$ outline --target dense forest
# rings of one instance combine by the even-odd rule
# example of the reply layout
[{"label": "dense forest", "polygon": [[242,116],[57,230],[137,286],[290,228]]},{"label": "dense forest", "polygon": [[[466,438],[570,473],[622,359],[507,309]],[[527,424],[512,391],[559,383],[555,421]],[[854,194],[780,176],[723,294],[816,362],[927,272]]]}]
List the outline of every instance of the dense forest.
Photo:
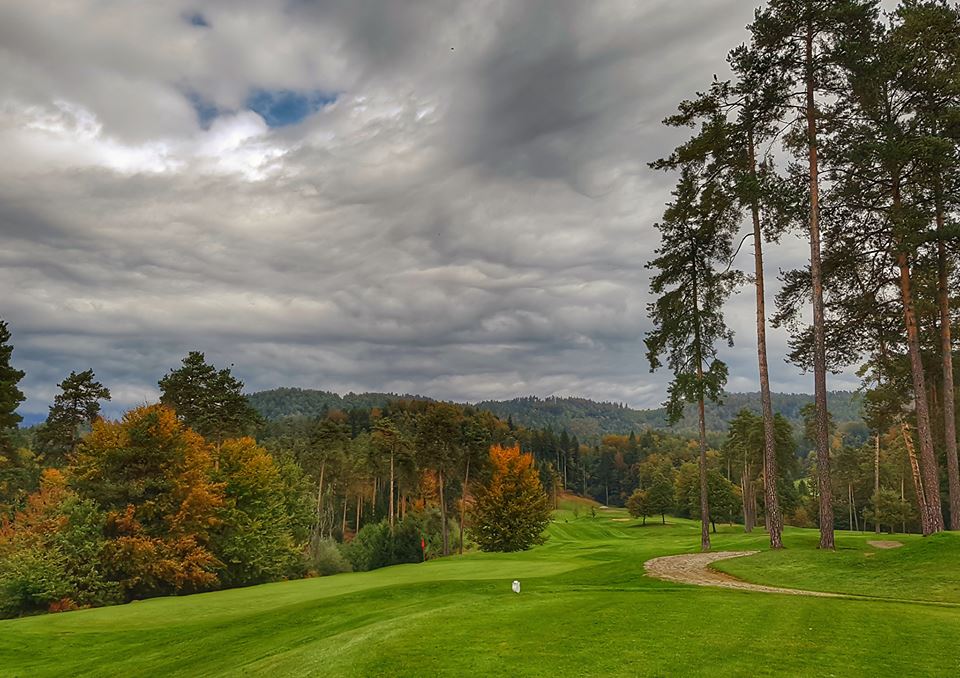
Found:
[{"label": "dense forest", "polygon": [[[681,420],[673,425],[669,424],[665,409],[638,410],[619,404],[572,397],[541,398],[530,396],[504,401],[484,401],[474,404],[477,409],[488,411],[500,418],[526,428],[566,431],[583,442],[597,443],[603,435],[639,432],[647,428],[671,428],[676,432],[693,435],[696,430],[696,415],[694,406],[688,405]],[[328,391],[293,388],[279,388],[248,395],[251,404],[266,420],[277,420],[293,416],[317,417],[335,410],[348,411],[358,409],[382,408],[396,400],[432,400],[423,396],[370,393],[339,395]],[[760,394],[727,393],[720,402],[709,404],[706,411],[707,429],[713,432],[724,432],[742,409],[760,412]],[[830,409],[834,422],[858,441],[866,440],[867,432],[863,424],[862,400],[858,394],[838,391],[830,393]],[[811,395],[773,393],[773,407],[799,431],[803,421],[802,408],[814,401]]]}]

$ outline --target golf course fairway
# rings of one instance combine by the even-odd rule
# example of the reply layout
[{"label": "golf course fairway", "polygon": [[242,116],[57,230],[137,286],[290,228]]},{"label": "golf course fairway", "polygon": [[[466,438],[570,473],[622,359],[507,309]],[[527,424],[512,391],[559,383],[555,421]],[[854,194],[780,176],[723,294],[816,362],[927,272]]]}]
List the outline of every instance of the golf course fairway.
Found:
[{"label": "golf course fairway", "polygon": [[[757,555],[718,562],[714,567],[746,581],[774,586],[847,594],[851,597],[825,598],[719,589],[662,581],[646,577],[643,563],[658,556],[696,552],[699,524],[675,519],[650,519],[645,527],[617,509],[588,514],[557,511],[546,544],[524,553],[468,555],[379,570],[147,601],[112,607],[0,621],[0,676],[418,676],[770,676],[960,676],[960,535],[882,537],[904,543],[900,549],[879,549],[868,544],[876,535],[838,532],[838,552],[817,551],[815,530],[786,529],[786,551],[769,553],[762,529],[748,536],[739,527],[722,527],[714,537],[714,550],[761,551]],[[510,590],[514,578],[523,584],[519,596]]]}]

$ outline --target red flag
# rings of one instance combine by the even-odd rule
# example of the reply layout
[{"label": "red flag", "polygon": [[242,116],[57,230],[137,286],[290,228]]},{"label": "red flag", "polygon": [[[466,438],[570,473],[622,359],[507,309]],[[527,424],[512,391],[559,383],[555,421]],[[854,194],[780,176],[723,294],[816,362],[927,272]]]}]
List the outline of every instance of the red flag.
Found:
[{"label": "red flag", "polygon": [[425,541],[423,537],[421,539],[421,549],[424,550],[425,550]]}]

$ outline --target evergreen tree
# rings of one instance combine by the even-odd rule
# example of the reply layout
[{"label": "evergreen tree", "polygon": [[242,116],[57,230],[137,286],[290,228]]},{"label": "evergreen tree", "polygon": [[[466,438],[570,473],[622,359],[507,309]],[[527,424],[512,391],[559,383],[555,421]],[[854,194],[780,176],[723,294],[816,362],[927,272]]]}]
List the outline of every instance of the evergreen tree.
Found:
[{"label": "evergreen tree", "polygon": [[647,266],[657,271],[651,281],[651,290],[657,298],[649,307],[649,315],[655,327],[645,338],[651,370],[660,368],[663,357],[675,376],[668,389],[667,414],[671,423],[681,420],[685,403],[696,403],[698,407],[700,454],[700,486],[701,550],[710,550],[708,491],[707,490],[705,400],[719,401],[727,378],[727,365],[717,358],[716,343],[722,340],[732,344],[732,333],[726,326],[721,308],[738,281],[738,274],[728,269],[732,254],[732,235],[736,227],[737,209],[730,192],[713,180],[702,178],[712,176],[699,161],[683,164],[674,197],[658,227],[662,240],[657,257]]},{"label": "evergreen tree", "polygon": [[12,353],[14,348],[10,343],[11,335],[6,322],[0,319],[0,451],[5,455],[12,453],[11,430],[17,427],[23,418],[17,413],[18,406],[25,400],[24,394],[19,390],[18,385],[25,373],[14,368],[11,364]]},{"label": "evergreen tree", "polygon": [[839,37],[852,30],[870,28],[876,15],[876,0],[770,0],[766,7],[758,11],[754,22],[750,27],[756,48],[770,60],[791,96],[786,103],[790,110],[800,110],[803,114],[791,123],[795,124],[791,147],[805,160],[808,209],[806,226],[809,234],[811,287],[813,307],[813,362],[817,431],[816,440],[820,493],[820,549],[835,549],[830,475],[829,436],[828,431],[826,330],[821,243],[820,144],[820,116],[819,99],[825,94],[832,94],[836,83],[836,45]]},{"label": "evergreen tree", "polygon": [[110,391],[95,379],[94,371],[88,369],[80,373],[73,372],[59,384],[61,392],[55,396],[53,405],[49,409],[48,417],[38,437],[38,446],[43,453],[46,464],[50,466],[60,466],[75,449],[80,439],[81,428],[90,425],[98,418],[101,409],[100,400],[110,400]]},{"label": "evergreen tree", "polygon": [[161,390],[161,403],[174,409],[185,425],[199,433],[219,448],[225,439],[249,434],[259,422],[259,416],[242,393],[243,383],[235,378],[228,368],[219,370],[205,362],[204,353],[191,351],[183,360],[180,368],[171,371],[158,382]]}]

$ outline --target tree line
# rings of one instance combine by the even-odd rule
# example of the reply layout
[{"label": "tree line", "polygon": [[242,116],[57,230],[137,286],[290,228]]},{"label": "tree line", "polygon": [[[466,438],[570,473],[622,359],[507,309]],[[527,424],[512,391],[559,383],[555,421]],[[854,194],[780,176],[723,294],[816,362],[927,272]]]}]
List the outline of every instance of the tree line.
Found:
[{"label": "tree line", "polygon": [[101,406],[111,394],[90,369],[65,377],[43,425],[19,430],[17,408],[25,397],[16,385],[25,374],[11,365],[12,347],[6,323],[0,325],[0,616],[118,603],[154,596],[186,593],[408,562],[461,552],[468,541],[485,550],[518,550],[541,542],[551,506],[536,461],[515,442],[523,435],[489,413],[448,403],[395,400],[383,408],[328,412],[325,416],[267,423],[253,410],[231,370],[215,368],[197,351],[159,380],[160,402],[127,411],[118,422],[100,418]]},{"label": "tree line", "polygon": [[[827,371],[859,364],[864,381],[868,425],[874,439],[873,463],[879,469],[884,446],[902,439],[922,533],[960,528],[960,475],[958,471],[953,327],[956,323],[960,141],[960,8],[944,0],[903,0],[893,12],[882,14],[875,0],[771,0],[756,12],[749,41],[728,53],[729,79],[715,78],[711,86],[683,103],[665,124],[695,129],[692,137],[652,167],[677,173],[679,179],[659,227],[663,242],[653,262],[651,317],[655,326],[646,339],[653,370],[665,362],[674,374],[666,409],[675,421],[686,403],[697,404],[700,427],[699,477],[703,551],[710,549],[707,447],[704,428],[704,402],[719,400],[728,373],[717,346],[734,341],[723,315],[723,304],[741,284],[752,282],[756,297],[756,325],[764,437],[763,489],[772,548],[781,548],[782,519],[775,485],[779,476],[768,364],[764,248],[792,232],[805,235],[810,249],[809,266],[785,273],[772,322],[791,330],[790,360],[814,373],[814,407],[808,425],[816,471],[817,516],[821,548],[834,549],[837,466],[827,399]],[[896,491],[878,470],[871,497],[860,503],[879,515]],[[753,244],[754,264],[749,276],[732,267],[742,223],[748,224],[743,241]]]}]

